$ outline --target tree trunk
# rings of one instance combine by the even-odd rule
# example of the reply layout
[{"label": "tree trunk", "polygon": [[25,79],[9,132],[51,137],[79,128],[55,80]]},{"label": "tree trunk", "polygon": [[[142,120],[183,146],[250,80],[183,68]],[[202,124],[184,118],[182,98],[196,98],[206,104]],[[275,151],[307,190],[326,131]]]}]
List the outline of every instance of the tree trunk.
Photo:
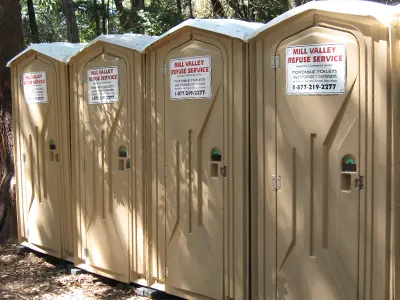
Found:
[{"label": "tree trunk", "polygon": [[132,9],[133,8],[140,9],[144,8],[145,5],[144,0],[131,0]]},{"label": "tree trunk", "polygon": [[133,25],[133,23],[130,17],[129,18],[129,13],[127,12],[123,6],[123,0],[114,0],[115,5],[119,15],[120,26],[126,31],[132,29]]},{"label": "tree trunk", "polygon": [[109,26],[110,10],[110,0],[107,0],[106,16],[107,20],[106,27],[106,33],[109,34]]},{"label": "tree trunk", "polygon": [[103,34],[107,34],[107,11],[105,3],[105,0],[102,0],[102,30]]},{"label": "tree trunk", "polygon": [[101,34],[100,25],[99,6],[98,8],[97,0],[93,0],[93,16],[95,23],[95,30],[96,36],[99,36]]},{"label": "tree trunk", "polygon": [[177,8],[177,10],[180,16],[182,13],[182,4],[181,0],[176,0]]},{"label": "tree trunk", "polygon": [[190,18],[194,18],[193,13],[193,9],[192,0],[188,0],[189,12],[189,16]]},{"label": "tree trunk", "polygon": [[27,0],[28,14],[29,18],[30,30],[32,42],[37,43],[39,43],[40,42],[36,19],[34,6],[33,1],[34,0]]},{"label": "tree trunk", "polygon": [[212,8],[214,16],[221,18],[226,18],[226,17],[223,6],[222,5],[220,1],[221,0],[211,0]]},{"label": "tree trunk", "polygon": [[71,42],[75,43],[79,43],[79,32],[76,20],[76,18],[73,0],[60,0],[63,5],[66,19],[68,35],[68,40]]},{"label": "tree trunk", "polygon": [[124,11],[123,2],[123,0],[114,0],[116,7],[117,11],[120,13]]},{"label": "tree trunk", "polygon": [[19,0],[0,0],[0,73],[0,168],[0,243],[11,239],[15,239],[17,232],[17,223],[15,203],[11,197],[10,186],[10,182],[14,174],[13,149],[13,142],[11,122],[12,105],[11,94],[10,73],[8,68],[6,68],[6,62],[23,50],[24,46],[24,42],[21,15],[21,8]]}]

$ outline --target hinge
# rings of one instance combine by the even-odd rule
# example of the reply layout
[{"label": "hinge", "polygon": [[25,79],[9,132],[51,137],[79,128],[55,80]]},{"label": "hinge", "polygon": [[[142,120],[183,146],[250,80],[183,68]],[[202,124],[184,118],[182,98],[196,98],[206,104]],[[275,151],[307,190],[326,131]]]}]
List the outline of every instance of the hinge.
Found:
[{"label": "hinge", "polygon": [[84,254],[85,258],[89,257],[89,252],[88,248],[84,248]]},{"label": "hinge", "polygon": [[274,176],[276,175],[272,176],[272,188],[274,191],[278,191],[281,190],[281,176]]},{"label": "hinge", "polygon": [[26,153],[23,153],[23,162],[26,162]]},{"label": "hinge", "polygon": [[362,189],[364,189],[364,176],[359,176],[359,177],[355,179],[355,187],[361,190]]},{"label": "hinge", "polygon": [[85,159],[82,163],[83,172],[86,172],[86,161]]},{"label": "hinge", "polygon": [[271,68],[274,69],[279,69],[280,67],[280,57],[279,55],[275,56],[273,56],[275,55],[271,56]]},{"label": "hinge", "polygon": [[162,67],[162,75],[166,75],[167,73],[167,66],[168,65],[164,64],[160,67]]},{"label": "hinge", "polygon": [[168,173],[168,169],[166,165],[164,168],[164,177],[167,177]]},{"label": "hinge", "polygon": [[21,76],[20,79],[20,85],[22,88],[23,84],[23,76]]},{"label": "hinge", "polygon": [[168,267],[165,266],[164,271],[165,278],[166,277],[168,277]]}]

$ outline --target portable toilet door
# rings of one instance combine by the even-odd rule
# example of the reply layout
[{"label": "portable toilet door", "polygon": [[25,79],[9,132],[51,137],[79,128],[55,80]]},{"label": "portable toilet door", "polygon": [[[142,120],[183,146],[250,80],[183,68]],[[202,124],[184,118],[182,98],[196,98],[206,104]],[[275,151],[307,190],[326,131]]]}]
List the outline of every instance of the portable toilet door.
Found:
[{"label": "portable toilet door", "polygon": [[144,212],[143,137],[143,109],[144,58],[140,52],[143,46],[154,39],[150,37],[132,34],[106,35],[100,36],[91,42],[70,60],[71,103],[72,109],[71,120],[72,128],[73,192],[76,199],[77,232],[75,262],[77,266],[89,271],[125,282],[146,278],[145,259]]},{"label": "portable toilet door", "polygon": [[247,151],[248,147],[247,46],[243,41],[248,33],[258,28],[260,24],[231,20],[188,20],[167,32],[145,49],[147,66],[147,112],[150,141],[151,157],[147,164],[151,169],[150,177],[151,185],[147,191],[149,199],[150,284],[169,293],[191,299],[246,299],[248,279],[248,197],[247,193],[248,165]]},{"label": "portable toilet door", "polygon": [[17,185],[18,234],[20,243],[35,250],[60,258],[73,260],[73,234],[70,192],[69,124],[68,119],[69,108],[68,101],[68,73],[65,61],[71,54],[79,49],[83,45],[64,43],[53,43],[49,44],[33,44],[8,63],[11,68],[13,101],[13,126],[15,141],[15,166]]},{"label": "portable toilet door", "polygon": [[252,237],[258,247],[253,256],[255,269],[253,297],[259,299],[314,300],[389,299],[390,269],[390,158],[390,121],[388,27],[392,8],[381,4],[366,2],[349,2],[319,1],[308,3],[284,14],[262,27],[251,42],[253,52],[252,97],[257,105],[251,119],[257,121],[257,132],[253,137],[257,145],[257,158],[251,165],[258,177],[253,194],[257,195],[252,216],[253,228],[257,234]]}]

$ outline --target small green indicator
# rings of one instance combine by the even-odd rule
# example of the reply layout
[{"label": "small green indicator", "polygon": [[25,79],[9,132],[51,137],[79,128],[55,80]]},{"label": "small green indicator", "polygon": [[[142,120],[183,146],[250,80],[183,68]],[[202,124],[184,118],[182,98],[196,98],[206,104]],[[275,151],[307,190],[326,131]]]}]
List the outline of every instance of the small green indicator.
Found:
[{"label": "small green indicator", "polygon": [[218,155],[220,155],[221,154],[219,149],[214,149],[213,154]]},{"label": "small green indicator", "polygon": [[50,140],[50,146],[49,144],[50,148],[51,151],[56,150],[56,144],[54,140]]},{"label": "small green indicator", "polygon": [[211,160],[214,161],[222,161],[222,157],[221,152],[219,148],[213,148],[211,152]]},{"label": "small green indicator", "polygon": [[119,157],[127,157],[127,151],[126,147],[122,146],[119,148]]},{"label": "small green indicator", "polygon": [[351,155],[347,155],[343,157],[342,162],[342,171],[345,172],[356,172],[357,170],[357,166],[355,160],[355,158]]}]

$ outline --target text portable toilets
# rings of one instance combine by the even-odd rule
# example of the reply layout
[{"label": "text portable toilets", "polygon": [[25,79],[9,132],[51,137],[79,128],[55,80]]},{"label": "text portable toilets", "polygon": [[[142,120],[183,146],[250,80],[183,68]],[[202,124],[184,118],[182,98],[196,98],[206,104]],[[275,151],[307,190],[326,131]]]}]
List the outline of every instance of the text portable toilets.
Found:
[{"label": "text portable toilets", "polygon": [[73,260],[73,234],[72,205],[70,199],[70,158],[68,86],[68,70],[65,62],[71,54],[82,48],[83,44],[59,43],[47,43],[43,44],[33,44],[12,59],[8,64],[11,69],[13,104],[13,124],[15,159],[15,170],[17,185],[18,242],[30,248],[56,257]]},{"label": "text portable toilets", "polygon": [[246,299],[248,292],[248,230],[248,174],[249,111],[248,94],[248,45],[243,41],[249,33],[259,28],[261,24],[230,20],[187,20],[166,33],[146,48],[147,118],[150,155],[146,166],[151,166],[150,181],[147,192],[149,209],[150,284],[169,293],[192,299]]},{"label": "text portable toilets", "polygon": [[251,86],[252,118],[257,124],[251,138],[257,146],[252,153],[252,177],[254,181],[252,214],[253,244],[252,258],[253,299],[317,300],[389,299],[391,257],[390,252],[391,216],[391,187],[394,183],[391,174],[391,129],[389,28],[393,7],[364,1],[358,2],[318,1],[305,4],[282,15],[264,26],[250,38],[252,58]]},{"label": "text portable toilets", "polygon": [[144,189],[143,131],[144,95],[144,57],[140,52],[145,45],[155,39],[148,36],[132,34],[99,36],[70,59],[71,111],[73,195],[76,199],[76,225],[77,229],[76,240],[75,265],[88,271],[125,282],[142,280],[146,277],[145,260],[144,212],[145,214]]}]

